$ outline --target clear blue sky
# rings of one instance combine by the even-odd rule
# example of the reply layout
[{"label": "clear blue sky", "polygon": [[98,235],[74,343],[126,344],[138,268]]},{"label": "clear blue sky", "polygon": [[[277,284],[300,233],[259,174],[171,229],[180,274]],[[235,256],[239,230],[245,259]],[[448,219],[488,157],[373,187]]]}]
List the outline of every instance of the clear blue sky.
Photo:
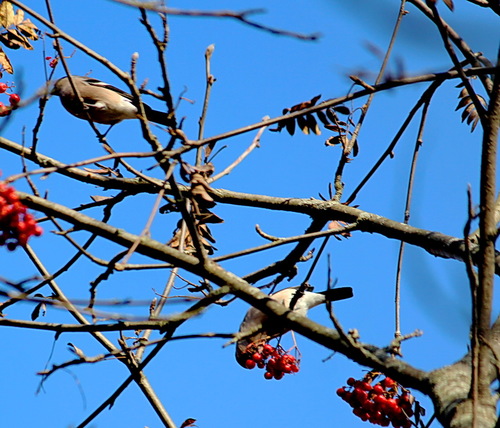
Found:
[{"label": "clear blue sky", "polygon": [[[237,2],[238,10],[265,7],[266,13],[252,17],[261,23],[298,32],[323,34],[316,43],[268,34],[227,19],[171,17],[168,64],[173,96],[183,96],[177,115],[185,118],[184,131],[194,140],[204,95],[204,51],[209,44],[216,44],[211,67],[216,78],[207,118],[206,137],[279,115],[283,109],[322,93],[323,99],[346,95],[351,84],[346,75],[367,72],[365,79],[372,82],[381,61],[367,49],[367,43],[385,51],[400,2],[392,1],[252,1]],[[325,362],[329,351],[299,336],[302,359],[301,371],[280,381],[264,381],[262,370],[246,371],[234,362],[233,347],[223,348],[224,339],[207,339],[171,342],[145,371],[177,425],[191,416],[200,428],[302,427],[369,426],[352,416],[350,408],[334,394],[349,376],[362,377],[365,370],[339,354]],[[122,364],[110,361],[58,372],[47,381],[41,394],[35,395],[40,380],[36,373],[46,366],[74,358],[65,345],[71,341],[88,355],[99,355],[104,349],[85,335],[65,334],[54,344],[53,334],[3,328],[1,415],[4,427],[67,427],[78,424],[118,386],[127,374]],[[416,179],[411,225],[460,237],[466,217],[466,186],[470,182],[477,203],[481,132],[470,133],[454,110],[458,92],[452,81],[441,88],[431,106]],[[404,343],[403,356],[418,368],[431,369],[456,361],[467,349],[470,303],[465,267],[457,261],[438,259],[417,248],[407,247],[403,276],[402,329],[404,334],[420,328],[425,336]],[[393,337],[393,297],[398,243],[376,235],[356,233],[342,243],[332,239],[327,249],[332,258],[332,270],[340,285],[352,285],[356,298],[336,305],[336,314],[346,329],[357,328],[363,341],[385,347]],[[324,147],[326,136],[289,135],[265,132],[260,147],[230,175],[213,186],[242,192],[297,197],[325,196],[339,157],[339,148]],[[138,80],[149,78],[152,89],[160,82],[154,51],[134,9],[108,1],[52,1],[59,27],[127,71],[132,53],[139,52]],[[386,147],[426,85],[386,92],[376,98],[359,139],[361,152],[345,171],[346,193],[350,193]],[[310,219],[288,214],[219,206],[214,210],[226,223],[211,227],[220,255],[263,243],[253,230],[255,223],[271,235],[290,236],[302,233]],[[414,124],[395,150],[395,159],[388,160],[355,201],[361,209],[402,221],[408,169],[416,131]],[[105,154],[86,122],[67,115],[56,98],[50,101],[46,111],[38,151],[68,163]],[[445,70],[451,66],[435,29],[410,4],[390,65],[403,64],[408,75]],[[498,18],[465,2],[458,2],[453,14],[440,5],[443,15],[471,46],[494,59],[498,42]],[[160,422],[136,386],[132,384],[109,411],[102,412],[92,427],[160,427]],[[125,297],[147,301],[162,289],[169,272],[155,271],[150,273],[114,274],[99,290],[99,298]],[[53,56],[50,37],[35,44],[35,51],[8,51],[16,71],[15,82],[23,81],[25,98],[44,84],[44,55]],[[226,308],[215,308],[180,328],[177,334],[236,331],[248,305],[237,302]],[[114,195],[51,175],[46,180],[34,179],[42,193],[48,190],[50,199],[73,207],[90,201],[89,195]],[[140,233],[154,204],[154,196],[135,196],[113,215],[111,224]],[[89,283],[103,270],[83,260],[58,280],[71,298],[88,298]],[[73,251],[47,230],[44,236],[31,242],[50,271],[58,269]],[[115,126],[108,139],[116,151],[148,151],[136,120]],[[0,248],[1,276],[17,281],[37,274],[21,251],[12,254]],[[28,146],[38,110],[35,104],[16,112],[3,136],[20,143],[24,134]],[[86,74],[125,87],[101,65],[77,51],[68,62],[73,74]],[[247,274],[280,258],[289,248],[281,249],[222,264],[237,274]],[[249,145],[254,134],[246,134],[230,140],[214,162],[219,172]],[[152,237],[167,242],[177,220],[174,215],[156,217]],[[21,170],[19,159],[0,151],[0,167],[5,177]],[[322,290],[327,284],[326,256],[319,264],[310,282]],[[34,306],[25,303],[8,309],[7,317],[28,319]],[[109,258],[118,248],[98,241],[91,249],[98,257]],[[50,310],[44,319],[48,322],[73,322],[62,311]],[[170,2],[171,7],[206,9],[206,1]],[[210,2],[212,9],[234,9],[235,1]],[[309,314],[314,319],[328,324],[326,311],[319,308]],[[302,266],[292,286],[303,279],[309,264]],[[123,308],[126,313],[142,315],[146,308]],[[182,310],[182,304],[168,306],[168,313]],[[73,48],[65,43],[65,54],[72,55]],[[140,169],[151,164],[138,161]],[[36,8],[45,14],[40,1]],[[76,233],[81,243],[86,236]]]}]

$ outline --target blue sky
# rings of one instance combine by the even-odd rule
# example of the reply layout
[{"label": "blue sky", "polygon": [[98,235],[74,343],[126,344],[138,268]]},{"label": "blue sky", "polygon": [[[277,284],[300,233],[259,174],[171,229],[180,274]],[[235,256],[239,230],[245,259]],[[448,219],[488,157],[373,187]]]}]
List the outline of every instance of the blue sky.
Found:
[{"label": "blue sky", "polygon": [[[195,139],[204,93],[204,51],[209,44],[216,44],[211,67],[216,79],[207,116],[206,137],[282,114],[281,110],[319,94],[325,99],[345,95],[351,86],[347,75],[367,71],[366,81],[372,81],[381,61],[367,49],[367,43],[385,50],[399,6],[398,2],[358,0],[353,2],[314,0],[307,2],[292,1],[238,2],[238,10],[264,7],[267,11],[252,18],[261,23],[298,32],[323,34],[316,43],[272,35],[227,19],[170,17],[170,40],[167,57],[173,97],[183,96],[177,117],[185,117],[184,132]],[[301,371],[280,381],[264,381],[262,371],[241,369],[233,359],[233,347],[223,348],[224,339],[205,339],[171,342],[145,371],[156,391],[178,426],[188,417],[196,418],[199,428],[249,427],[368,426],[351,415],[351,409],[334,394],[349,376],[362,377],[365,370],[339,354],[325,362],[329,351],[299,336],[302,359]],[[36,373],[46,366],[73,359],[65,344],[71,342],[92,356],[104,351],[91,337],[66,333],[55,342],[52,333],[3,328],[3,397],[0,409],[5,426],[67,427],[77,425],[117,387],[127,374],[122,364],[111,361],[59,371],[46,382],[42,392],[35,395],[40,380]],[[417,172],[411,225],[460,237],[466,217],[466,187],[470,183],[477,203],[481,130],[471,134],[455,109],[458,92],[453,81],[442,85],[431,106]],[[408,341],[403,348],[404,357],[418,368],[432,369],[454,362],[466,352],[469,324],[470,301],[465,267],[457,261],[438,259],[415,247],[407,247],[403,272],[402,329],[404,334],[420,328],[425,336]],[[331,239],[327,248],[337,283],[354,287],[355,299],[336,304],[336,314],[346,329],[357,328],[363,341],[385,347],[393,336],[393,297],[398,243],[382,236],[357,233],[342,242]],[[265,132],[259,148],[231,174],[213,185],[241,192],[296,197],[326,196],[339,156],[339,147],[324,147],[325,131],[320,137]],[[160,82],[154,51],[134,9],[108,1],[52,1],[57,26],[127,71],[132,53],[139,52],[138,78],[149,78],[151,89]],[[422,84],[377,95],[359,138],[360,154],[346,169],[344,180],[349,195],[394,136],[407,114],[426,87]],[[226,221],[211,228],[220,255],[264,243],[254,230],[255,223],[272,236],[300,235],[310,220],[298,215],[219,205],[213,210]],[[413,124],[395,150],[395,158],[388,160],[355,200],[361,209],[402,221],[408,171],[417,127]],[[62,161],[72,162],[105,154],[86,122],[67,115],[56,98],[49,101],[37,150]],[[402,62],[408,75],[446,70],[451,66],[435,29],[409,4],[390,67]],[[440,5],[443,15],[474,49],[493,59],[498,47],[498,18],[466,2],[458,2],[454,14]],[[109,411],[102,412],[91,427],[160,427],[160,422],[136,386],[132,384]],[[125,297],[145,301],[162,289],[169,272],[115,273],[99,290],[99,298]],[[15,81],[24,83],[24,98],[44,85],[44,56],[53,56],[50,37],[35,44],[35,51],[8,51],[16,70]],[[237,301],[225,308],[214,308],[179,329],[177,333],[236,332],[248,305]],[[90,195],[113,195],[91,187],[52,176],[34,179],[42,194],[49,190],[49,199],[72,207],[90,201]],[[154,195],[134,196],[113,214],[111,224],[140,234],[154,203]],[[71,298],[87,298],[89,284],[103,269],[82,260],[58,282]],[[56,270],[75,252],[47,229],[44,236],[31,242],[49,270]],[[116,151],[147,151],[137,120],[116,125],[107,138]],[[64,44],[72,74],[87,75],[125,87],[101,65]],[[37,274],[23,253],[0,249],[1,276],[17,281]],[[36,103],[16,112],[2,136],[20,143],[24,133],[28,146],[38,111]],[[290,246],[223,263],[224,267],[243,276],[282,257]],[[227,147],[215,158],[216,172],[228,165],[252,142],[253,132],[223,142]],[[152,233],[155,239],[167,242],[178,219],[173,215],[157,216]],[[0,165],[4,178],[20,171],[20,160],[1,150]],[[327,287],[327,257],[322,258],[310,282],[319,289]],[[118,251],[116,246],[98,241],[91,249],[95,255],[108,259]],[[29,320],[32,304],[11,306],[5,315]],[[46,322],[73,322],[64,312],[49,309]],[[171,7],[207,9],[206,1],[170,2]],[[316,321],[329,323],[325,309],[317,308],[309,314]],[[210,9],[234,9],[235,2],[210,2]],[[141,316],[148,308],[125,307],[123,312]],[[291,286],[302,281],[310,264],[303,265]],[[181,311],[185,305],[171,304],[166,313]],[[151,166],[149,161],[135,163],[140,168]],[[75,235],[82,243],[86,235],[78,231]],[[45,14],[41,4],[32,7]],[[158,130],[163,142],[169,137]],[[89,213],[100,218],[100,210]],[[360,107],[360,100],[349,107]],[[149,173],[160,177],[157,169]]]}]

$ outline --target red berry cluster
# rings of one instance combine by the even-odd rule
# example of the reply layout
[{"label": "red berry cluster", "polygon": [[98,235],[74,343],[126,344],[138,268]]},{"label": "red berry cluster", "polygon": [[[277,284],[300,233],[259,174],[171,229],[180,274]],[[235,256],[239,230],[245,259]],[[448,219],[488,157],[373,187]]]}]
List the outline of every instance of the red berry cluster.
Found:
[{"label": "red berry cluster", "polygon": [[352,378],[347,379],[347,386],[342,387],[337,390],[337,394],[353,408],[353,413],[364,421],[368,421],[376,425],[386,427],[391,424],[395,428],[409,428],[413,425],[409,418],[414,414],[412,407],[414,400],[413,396],[396,382],[388,377],[384,377],[382,380],[375,384],[372,383],[381,373],[370,372],[363,379],[359,380]]},{"label": "red berry cluster", "polygon": [[59,60],[56,56],[56,58],[52,58],[51,56],[48,56],[44,58],[48,61],[50,61],[49,63],[49,67],[51,68],[55,68]]},{"label": "red berry cluster", "polygon": [[35,219],[31,214],[27,213],[27,209],[20,201],[14,188],[6,185],[5,183],[0,182],[0,246],[6,245],[9,250],[15,250],[18,245],[25,246],[31,235],[40,236],[42,233],[42,228],[37,224]]},{"label": "red berry cluster", "polygon": [[[0,117],[8,116],[11,112],[13,110],[17,107],[20,101],[20,96],[15,93],[9,93],[9,102],[10,106],[6,106],[4,103],[0,102]],[[4,82],[0,82],[0,93],[4,93],[8,90],[14,87],[14,85],[9,85]]]},{"label": "red berry cluster", "polygon": [[273,379],[280,380],[286,374],[299,372],[299,363],[296,358],[288,353],[280,346],[276,348],[267,343],[261,347],[262,348],[260,352],[258,351],[248,354],[249,357],[246,361],[245,365],[247,369],[252,369],[256,367],[266,370],[264,377],[269,380],[275,378]]}]

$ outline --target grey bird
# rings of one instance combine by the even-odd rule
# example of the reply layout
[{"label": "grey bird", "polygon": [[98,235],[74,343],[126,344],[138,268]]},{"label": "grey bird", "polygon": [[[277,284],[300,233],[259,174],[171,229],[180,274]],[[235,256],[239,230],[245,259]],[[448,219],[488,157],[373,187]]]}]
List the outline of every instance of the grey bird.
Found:
[{"label": "grey bird", "polygon": [[[77,117],[83,119],[90,119],[96,123],[113,125],[123,120],[138,118],[139,110],[133,99],[132,95],[120,89],[94,78],[79,76],[70,76],[79,94],[83,101],[85,108],[83,108],[69,81],[68,77],[59,78],[55,83],[51,94],[59,96],[61,102],[63,106],[68,112]],[[166,113],[155,110],[143,103],[144,108],[147,120],[166,126],[175,126],[175,121]]]},{"label": "grey bird", "polygon": [[[241,338],[236,343],[236,359],[239,364],[244,367],[249,355],[262,347],[265,343],[271,339],[286,333],[289,330],[270,318],[258,309],[251,307],[247,312],[240,326],[239,335],[249,333],[249,335]],[[301,315],[306,315],[308,310],[323,303],[347,299],[353,296],[353,292],[351,287],[340,287],[320,292],[315,292],[308,290],[304,291],[303,295],[296,300],[293,311]],[[290,287],[279,291],[269,296],[271,298],[281,303],[286,307],[289,308],[293,298],[299,287]]]}]

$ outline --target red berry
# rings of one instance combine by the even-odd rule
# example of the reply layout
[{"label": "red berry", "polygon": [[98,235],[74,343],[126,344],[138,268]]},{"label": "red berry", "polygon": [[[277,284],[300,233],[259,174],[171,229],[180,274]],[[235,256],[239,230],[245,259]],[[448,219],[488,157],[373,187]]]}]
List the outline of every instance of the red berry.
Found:
[{"label": "red berry", "polygon": [[382,380],[382,385],[386,388],[391,388],[396,386],[397,385],[395,381],[388,377],[386,377],[386,378]]},{"label": "red berry", "polygon": [[377,405],[371,400],[366,400],[362,405],[363,409],[367,412],[371,414],[372,413],[376,410]]},{"label": "red berry", "polygon": [[276,380],[279,380],[283,378],[284,374],[284,373],[280,371],[275,371],[273,375]]},{"label": "red berry", "polygon": [[348,378],[346,382],[348,384],[346,385],[353,386],[356,382],[356,381],[353,377],[349,377],[351,378]]},{"label": "red berry", "polygon": [[255,368],[256,364],[256,362],[255,361],[251,359],[247,359],[245,363],[245,367],[248,369],[252,369]]},{"label": "red berry", "polygon": [[276,368],[277,362],[275,358],[272,358],[268,360],[267,364],[267,368],[269,371],[273,371]]},{"label": "red berry", "polygon": [[372,388],[371,384],[365,381],[359,383],[358,387],[366,391],[370,391]]},{"label": "red berry", "polygon": [[266,366],[266,365],[265,361],[261,360],[262,361],[257,362],[257,367],[261,369],[265,368]]},{"label": "red berry", "polygon": [[378,395],[384,394],[385,390],[382,385],[378,384],[377,384],[373,387],[372,392]]},{"label": "red berry", "polygon": [[343,387],[337,389],[336,394],[340,397],[344,397],[347,392],[345,388]]},{"label": "red berry", "polygon": [[273,374],[270,372],[265,372],[264,376],[265,378],[265,379],[269,380],[273,378]]},{"label": "red berry", "polygon": [[252,355],[252,358],[251,359],[258,363],[258,362],[262,361],[263,357],[260,353],[256,352]]},{"label": "red berry", "polygon": [[50,60],[53,58],[51,56],[47,56],[46,58],[45,56],[45,60]]},{"label": "red berry", "polygon": [[14,93],[11,93],[9,97],[9,101],[11,105],[16,106],[19,104],[20,100],[20,96],[18,94]]},{"label": "red berry", "polygon": [[386,414],[392,417],[398,415],[401,411],[400,407],[399,406],[394,398],[390,398],[389,400],[388,398],[384,406],[384,410]]},{"label": "red berry", "polygon": [[7,84],[3,82],[0,82],[0,93],[3,93],[9,88]]},{"label": "red berry", "polygon": [[269,355],[273,353],[275,349],[274,348],[274,347],[269,344],[265,344],[263,347],[263,354],[265,355]]},{"label": "red berry", "polygon": [[378,408],[385,411],[385,409],[386,403],[388,399],[383,395],[375,395],[377,396],[373,397],[373,401],[377,404]]},{"label": "red berry", "polygon": [[353,392],[353,394],[360,404],[362,404],[366,401],[368,400],[368,393],[365,391],[359,388],[355,388]]}]

